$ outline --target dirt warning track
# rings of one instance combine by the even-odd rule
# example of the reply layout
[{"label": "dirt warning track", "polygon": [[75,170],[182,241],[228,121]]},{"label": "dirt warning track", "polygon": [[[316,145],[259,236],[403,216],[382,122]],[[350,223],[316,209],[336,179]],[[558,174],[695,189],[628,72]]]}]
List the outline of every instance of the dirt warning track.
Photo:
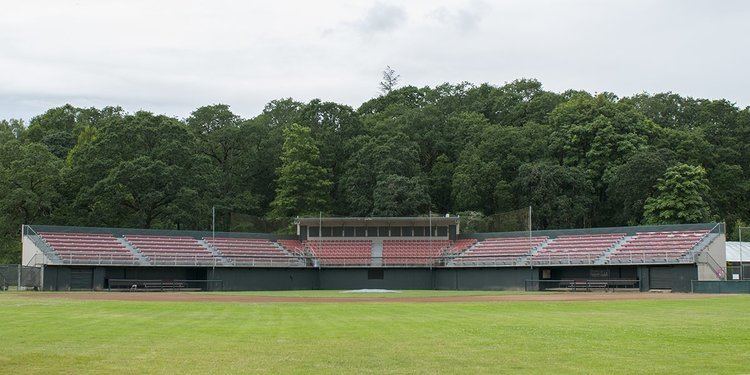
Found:
[{"label": "dirt warning track", "polygon": [[226,293],[156,292],[40,292],[21,295],[31,298],[47,298],[81,300],[124,301],[200,302],[251,303],[401,303],[438,303],[461,302],[481,302],[548,301],[606,301],[682,299],[700,299],[727,295],[673,293],[644,293],[634,292],[612,293],[563,293],[541,294],[526,293],[522,294],[482,295],[407,297],[372,297],[362,296],[340,297],[245,295]]}]

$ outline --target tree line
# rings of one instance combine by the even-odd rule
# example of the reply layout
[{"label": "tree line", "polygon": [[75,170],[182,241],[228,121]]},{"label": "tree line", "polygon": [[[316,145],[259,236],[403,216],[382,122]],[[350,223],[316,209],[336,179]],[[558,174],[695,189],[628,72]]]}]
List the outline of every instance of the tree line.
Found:
[{"label": "tree line", "polygon": [[288,98],[269,102],[258,116],[243,119],[222,103],[201,107],[183,119],[141,111],[129,114],[119,107],[79,108],[69,105],[50,109],[26,122],[16,119],[0,120],[0,238],[0,261],[17,261],[21,223],[121,227],[192,229],[210,229],[212,206],[219,212],[217,229],[229,229],[230,213],[278,220],[298,215],[405,216],[435,212],[482,216],[533,206],[533,229],[569,228],[664,223],[726,221],[730,238],[750,216],[750,108],[743,109],[726,100],[695,99],[671,93],[626,96],[570,90],[560,93],[545,90],[537,80],[522,79],[503,85],[444,84],[436,87],[395,87],[395,80],[382,85],[384,93],[356,107],[316,99],[305,103]]}]

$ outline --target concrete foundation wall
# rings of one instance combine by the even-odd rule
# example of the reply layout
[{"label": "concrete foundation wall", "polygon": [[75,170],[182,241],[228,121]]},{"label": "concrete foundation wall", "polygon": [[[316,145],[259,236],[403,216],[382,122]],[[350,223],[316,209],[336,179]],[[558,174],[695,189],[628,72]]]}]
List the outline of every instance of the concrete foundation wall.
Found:
[{"label": "concrete foundation wall", "polygon": [[[303,268],[223,268],[175,267],[93,267],[47,266],[44,273],[44,290],[106,289],[110,279],[206,280],[222,280],[222,290],[301,290],[310,289],[339,290],[356,289],[493,290],[524,290],[526,280],[538,280],[546,268],[512,267],[482,268]],[[556,267],[550,268],[551,279],[639,279],[642,292],[659,287],[679,292],[690,292],[691,280],[696,280],[697,270],[696,265],[675,265],[671,266],[612,266]]]},{"label": "concrete foundation wall", "polygon": [[28,236],[22,236],[22,265],[31,266],[45,264],[50,262],[40,249],[38,248]]}]

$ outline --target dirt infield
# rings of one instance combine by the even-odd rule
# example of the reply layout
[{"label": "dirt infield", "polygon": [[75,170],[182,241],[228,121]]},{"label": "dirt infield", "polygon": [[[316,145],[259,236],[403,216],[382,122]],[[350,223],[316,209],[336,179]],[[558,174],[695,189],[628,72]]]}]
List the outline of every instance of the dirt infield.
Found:
[{"label": "dirt infield", "polygon": [[309,297],[285,296],[245,295],[214,293],[162,292],[51,292],[22,294],[32,298],[53,298],[79,300],[125,301],[203,302],[263,303],[425,303],[466,302],[475,302],[554,301],[594,301],[649,300],[678,299],[698,299],[728,295],[673,293],[641,293],[637,292],[619,293],[588,293],[518,294],[411,297]]}]

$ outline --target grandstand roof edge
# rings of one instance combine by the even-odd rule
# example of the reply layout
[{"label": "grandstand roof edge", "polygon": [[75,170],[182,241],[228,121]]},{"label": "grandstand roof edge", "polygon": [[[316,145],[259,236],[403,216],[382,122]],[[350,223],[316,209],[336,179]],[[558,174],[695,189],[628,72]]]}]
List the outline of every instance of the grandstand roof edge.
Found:
[{"label": "grandstand roof edge", "polygon": [[[139,234],[146,235],[192,236],[196,238],[211,237],[214,232],[208,231],[189,230],[155,229],[125,228],[98,227],[70,226],[28,224],[24,225],[35,231],[63,232],[72,233],[76,232],[91,233],[110,233],[118,236]],[[214,234],[218,237],[238,237],[255,238],[278,239],[296,239],[296,235],[290,235],[254,232],[226,232],[218,231]]]},{"label": "grandstand roof edge", "polygon": [[431,221],[433,225],[447,225],[459,223],[460,219],[458,216],[420,216],[416,217],[300,217],[295,220],[299,225],[318,225],[322,222],[325,225],[362,225],[364,224],[372,226],[394,224],[414,224],[427,225]]},{"label": "grandstand roof edge", "polygon": [[[724,233],[723,223],[711,222],[713,223],[677,224],[632,226],[610,227],[570,229],[538,230],[534,230],[530,233],[535,236],[541,236],[556,237],[562,235],[595,234],[622,233],[630,235],[640,232],[669,231],[682,230],[712,230],[717,229],[720,233]],[[461,237],[468,238],[475,238],[480,239],[495,237],[522,237],[530,235],[528,231],[514,231],[512,232],[502,232],[464,233]]]}]

